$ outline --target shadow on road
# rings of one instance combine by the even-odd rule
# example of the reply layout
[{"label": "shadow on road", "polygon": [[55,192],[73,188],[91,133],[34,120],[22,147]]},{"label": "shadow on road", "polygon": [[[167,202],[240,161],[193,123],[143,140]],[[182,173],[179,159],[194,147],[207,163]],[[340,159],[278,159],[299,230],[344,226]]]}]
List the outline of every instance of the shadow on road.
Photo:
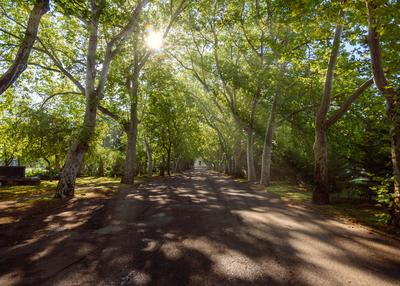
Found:
[{"label": "shadow on road", "polygon": [[[251,185],[233,181],[217,173],[198,171],[165,178],[158,178],[135,189],[122,188],[113,200],[99,200],[88,203],[81,202],[51,214],[35,218],[35,226],[15,245],[2,245],[0,280],[2,285],[45,284],[61,284],[150,285],[333,285],[343,284],[362,285],[396,285],[400,279],[400,256],[399,243],[357,227],[340,223],[313,210],[289,205],[267,193],[253,190]],[[26,226],[26,222],[15,223],[21,227]]]}]

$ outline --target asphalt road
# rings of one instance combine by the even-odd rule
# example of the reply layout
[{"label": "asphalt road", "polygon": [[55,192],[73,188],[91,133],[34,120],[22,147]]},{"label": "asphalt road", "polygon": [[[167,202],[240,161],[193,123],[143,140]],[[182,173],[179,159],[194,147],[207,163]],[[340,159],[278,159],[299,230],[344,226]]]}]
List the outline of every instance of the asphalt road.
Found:
[{"label": "asphalt road", "polygon": [[377,234],[355,225],[340,222],[306,206],[287,204],[270,194],[252,189],[251,185],[236,182],[216,173],[204,172],[194,172],[172,177],[157,178],[134,189],[122,189],[114,198],[107,201],[79,202],[49,215],[36,218],[30,225],[32,235],[19,237],[14,244],[3,244],[0,250],[0,285],[375,285],[400,285],[400,242]]}]

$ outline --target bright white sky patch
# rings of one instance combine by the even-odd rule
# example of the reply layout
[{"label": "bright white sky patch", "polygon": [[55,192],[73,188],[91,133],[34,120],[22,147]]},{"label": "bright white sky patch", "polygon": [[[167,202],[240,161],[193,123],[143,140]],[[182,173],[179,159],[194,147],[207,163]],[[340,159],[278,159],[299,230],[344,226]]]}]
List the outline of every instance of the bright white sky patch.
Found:
[{"label": "bright white sky patch", "polygon": [[163,34],[159,31],[152,31],[150,32],[149,32],[145,40],[146,45],[149,49],[154,50],[160,50],[163,44]]}]

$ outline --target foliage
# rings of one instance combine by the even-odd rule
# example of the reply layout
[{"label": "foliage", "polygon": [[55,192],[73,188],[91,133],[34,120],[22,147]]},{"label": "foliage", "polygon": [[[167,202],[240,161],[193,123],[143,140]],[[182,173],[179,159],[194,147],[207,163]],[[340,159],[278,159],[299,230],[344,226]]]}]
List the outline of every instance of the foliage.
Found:
[{"label": "foliage", "polygon": [[392,219],[391,215],[390,210],[392,210],[394,206],[394,194],[392,189],[393,179],[389,178],[375,177],[375,180],[380,181],[379,185],[371,187],[372,190],[376,192],[377,196],[376,197],[377,206],[379,206],[389,210],[389,212],[380,215],[379,218],[382,222],[387,223]]},{"label": "foliage", "polygon": [[[343,2],[312,0],[296,1],[278,0],[270,1],[226,0],[216,1],[152,1],[143,9],[133,33],[121,42],[121,48],[112,60],[104,91],[99,97],[96,126],[80,174],[96,176],[119,176],[123,175],[127,146],[127,125],[133,120],[132,109],[137,112],[138,133],[137,142],[137,174],[144,174],[150,158],[154,163],[154,171],[179,171],[191,168],[195,159],[201,157],[209,167],[238,177],[248,172],[249,158],[254,158],[256,177],[260,175],[265,136],[276,98],[276,120],[272,143],[272,179],[302,180],[312,184],[314,164],[313,151],[316,112],[321,101],[334,28],[339,22],[344,28],[334,78],[328,118],[334,114],[359,85],[372,76],[370,58],[367,42],[367,15],[364,1]],[[64,1],[53,1],[50,12],[43,17],[39,34],[26,71],[0,98],[0,158],[2,163],[8,163],[15,159],[26,166],[47,168],[47,172],[59,172],[72,140],[80,131],[87,102],[78,82],[83,86],[87,79],[88,29],[87,25],[91,12],[89,1]],[[370,196],[370,190],[352,183],[368,174],[381,178],[391,177],[390,124],[385,111],[385,99],[373,86],[354,102],[346,113],[328,131],[328,154],[330,187],[338,196],[351,187],[363,197]],[[0,73],[12,63],[32,5],[29,1],[0,0]],[[377,8],[385,73],[392,84],[399,87],[399,2],[388,1]],[[98,84],[107,53],[107,43],[125,25],[138,1],[105,1],[100,20],[96,54],[97,64],[93,71]],[[390,179],[375,180],[371,198],[389,211],[392,207],[394,200]],[[146,39],[152,31],[167,31],[167,25],[170,29],[163,40],[163,48],[155,51],[146,46]],[[130,92],[129,80],[138,64],[138,92],[133,98]],[[173,13],[181,3],[185,4],[179,14]]]}]

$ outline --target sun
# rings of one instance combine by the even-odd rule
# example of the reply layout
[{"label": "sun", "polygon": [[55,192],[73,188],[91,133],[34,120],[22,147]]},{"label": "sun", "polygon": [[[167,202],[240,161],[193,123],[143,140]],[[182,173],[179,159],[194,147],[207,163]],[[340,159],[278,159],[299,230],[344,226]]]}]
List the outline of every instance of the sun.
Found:
[{"label": "sun", "polygon": [[150,32],[149,32],[145,40],[146,45],[149,49],[154,50],[159,50],[162,48],[163,42],[163,34],[159,31],[152,31]]}]

